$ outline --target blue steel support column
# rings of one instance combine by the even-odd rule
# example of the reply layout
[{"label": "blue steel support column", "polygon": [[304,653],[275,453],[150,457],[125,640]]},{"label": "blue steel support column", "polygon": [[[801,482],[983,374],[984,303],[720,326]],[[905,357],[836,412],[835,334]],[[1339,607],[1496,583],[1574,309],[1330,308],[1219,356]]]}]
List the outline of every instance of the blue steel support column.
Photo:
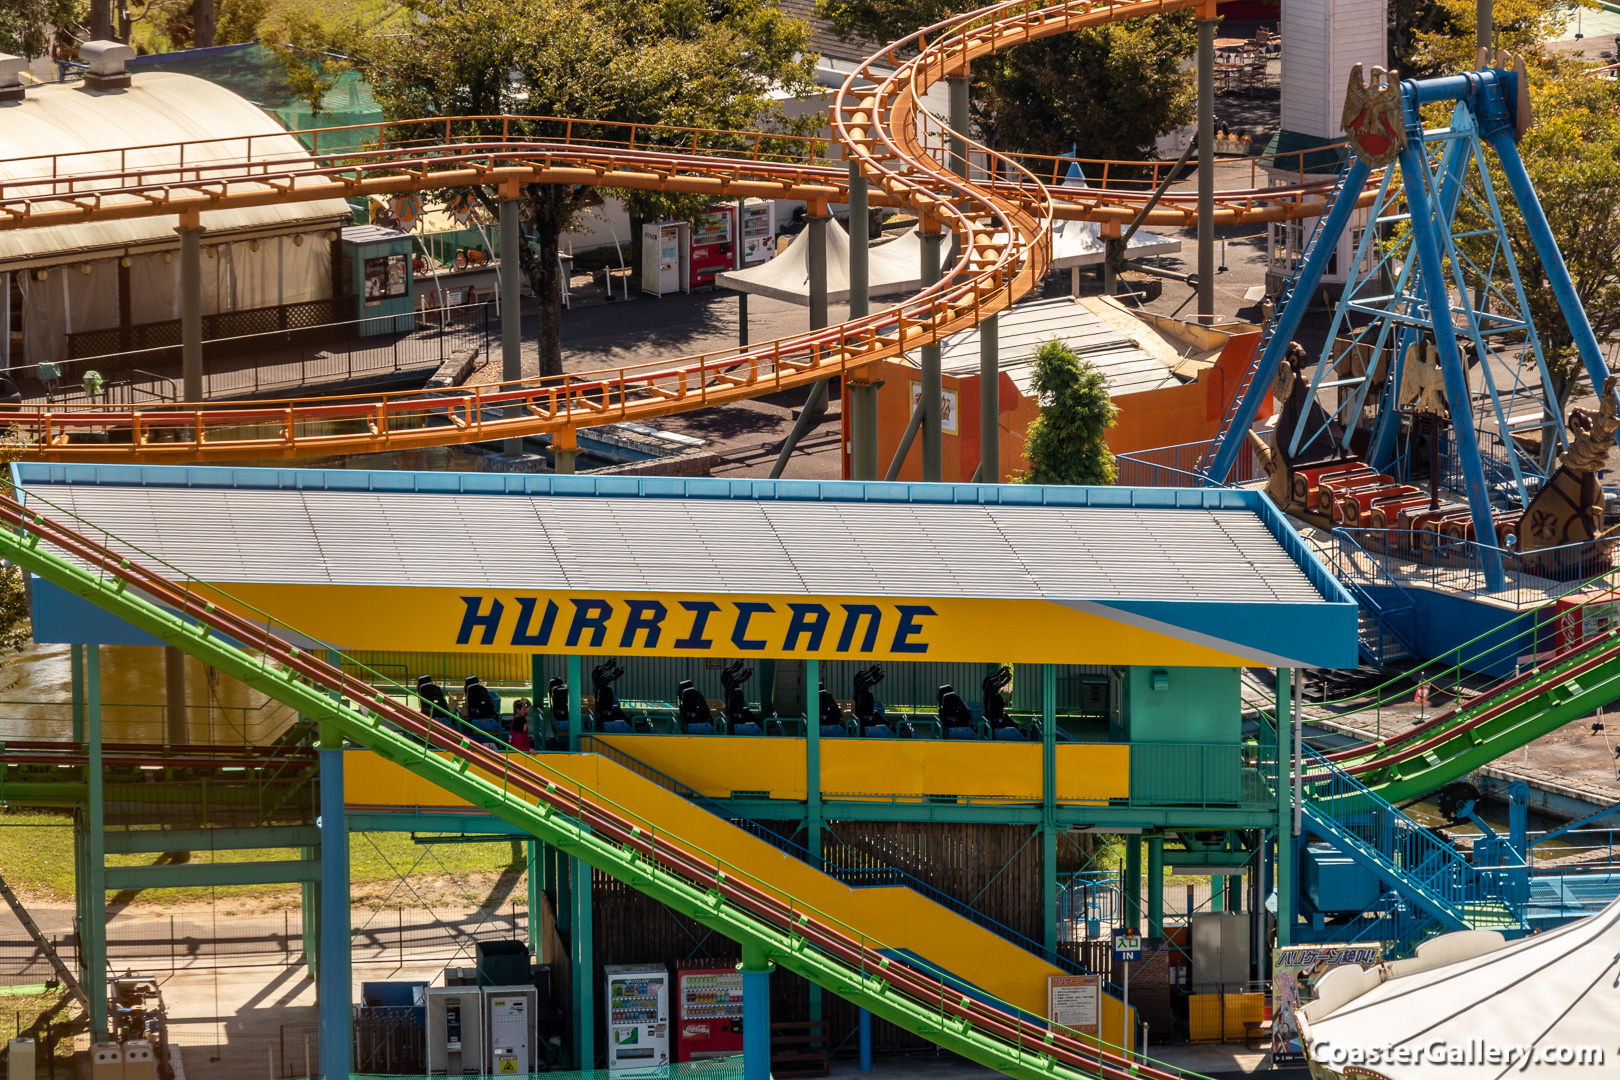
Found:
[{"label": "blue steel support column", "polygon": [[[1520,156],[1511,131],[1499,127],[1490,133],[1489,140],[1496,152],[1505,177],[1522,214],[1527,230],[1542,261],[1544,271],[1565,318],[1578,351],[1596,392],[1601,394],[1608,369],[1559,248]],[[1448,399],[1451,392],[1448,382]]]},{"label": "blue steel support column", "polygon": [[743,943],[742,962],[739,966],[743,985],[743,1023],[744,1049],[743,1080],[770,1080],[770,975],[774,968],[765,950],[757,944]]},{"label": "blue steel support column", "polygon": [[858,1010],[858,1033],[859,1061],[858,1070],[864,1072],[872,1071],[872,1018],[869,1011],[863,1008]]},{"label": "blue steel support column", "polygon": [[1427,195],[1426,168],[1420,140],[1409,130],[1407,145],[1400,155],[1402,177],[1411,214],[1412,243],[1418,257],[1421,282],[1430,311],[1448,402],[1452,403],[1451,420],[1455,450],[1459,458],[1479,546],[1478,550],[1488,588],[1494,591],[1505,587],[1499,550],[1491,542],[1496,534],[1473,421],[1471,394],[1453,326],[1447,280],[1444,275],[1434,213]]},{"label": "blue steel support column", "polygon": [[1055,802],[1056,768],[1056,670],[1053,664],[1042,664],[1042,699],[1043,885],[1043,942],[1046,948],[1055,952],[1057,948],[1058,891],[1057,886],[1057,843],[1058,831]]},{"label": "blue steel support column", "polygon": [[326,1080],[348,1080],[351,1070],[351,1000],[349,860],[349,839],[345,815],[342,736],[335,727],[322,724],[319,754],[320,783],[321,871],[323,882],[320,904],[320,960],[318,974],[319,1068]]},{"label": "blue steel support column", "polygon": [[1277,744],[1276,749],[1277,772],[1276,783],[1277,815],[1275,872],[1273,876],[1277,911],[1277,945],[1284,946],[1292,944],[1294,885],[1291,800],[1292,796],[1291,773],[1287,751],[1291,710],[1290,696],[1292,668],[1278,668],[1276,711]]},{"label": "blue steel support column", "polygon": [[86,770],[87,803],[86,812],[85,878],[80,888],[86,893],[81,938],[84,978],[83,986],[89,999],[89,1019],[92,1042],[106,1039],[108,1030],[107,997],[105,862],[100,662],[99,644],[85,647],[84,670],[86,687],[85,722],[88,760]]},{"label": "blue steel support column", "polygon": [[1368,166],[1358,158],[1352,157],[1342,191],[1322,223],[1322,233],[1310,256],[1299,269],[1289,303],[1275,314],[1266,348],[1228,429],[1217,434],[1220,442],[1207,474],[1206,484],[1221,484],[1230,471],[1263,400],[1270,395],[1278,366],[1295,334],[1329,260],[1337,246],[1337,239],[1347,226],[1368,176]]}]

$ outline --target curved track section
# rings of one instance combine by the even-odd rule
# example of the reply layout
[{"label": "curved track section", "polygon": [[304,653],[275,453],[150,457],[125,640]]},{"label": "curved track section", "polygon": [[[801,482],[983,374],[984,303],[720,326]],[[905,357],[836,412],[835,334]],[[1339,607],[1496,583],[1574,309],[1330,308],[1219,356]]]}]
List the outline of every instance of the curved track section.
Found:
[{"label": "curved track section", "polygon": [[10,561],[190,653],[411,771],[735,940],[757,944],[774,962],[892,1022],[984,1065],[1026,1080],[1067,1080],[1078,1077],[1173,1079],[1187,1074],[1125,1059],[998,1002],[979,1000],[941,982],[922,965],[884,952],[884,946],[634,813],[547,765],[544,754],[499,754],[428,720],[402,702],[291,644],[277,633],[224,608],[225,597],[192,582],[182,586],[141,564],[134,553],[114,550],[5,496],[0,499],[0,552]]},{"label": "curved track section", "polygon": [[[981,180],[959,178],[946,165],[950,130],[920,105],[931,84],[1000,49],[1080,28],[1197,6],[1198,0],[1084,0],[1044,6],[1014,0],[922,29],[865,62],[840,88],[832,113],[834,135],[873,185],[873,202],[912,208],[928,230],[954,234],[958,256],[943,278],[898,307],[820,331],[664,362],[461,390],[286,400],[233,406],[195,403],[0,409],[0,422],[18,433],[27,460],[185,462],[300,458],[412,449],[549,434],[571,447],[576,429],[703,408],[835,377],[931,344],[1005,308],[1035,287],[1050,262],[1050,225],[1058,217],[1124,221],[1135,218],[1150,196],[1139,181],[1067,192],[1060,202],[1030,165],[968,142],[972,154],[990,164]],[[36,173],[0,188],[0,230],[176,214],[191,224],[206,209],[486,185],[513,196],[527,183],[560,183],[704,193],[720,199],[751,197],[802,199],[817,207],[847,199],[848,167],[831,165],[823,143],[769,135],[524,118],[519,126],[562,129],[555,142],[514,135],[515,117],[413,121],[388,126],[385,150],[256,160],[248,138],[148,147],[75,163],[73,156],[42,158]],[[1223,224],[1319,215],[1330,184],[1304,183],[1289,187],[1220,192],[1216,214]],[[1148,215],[1148,224],[1185,225],[1196,221],[1196,206],[1185,196],[1169,196]]]}]

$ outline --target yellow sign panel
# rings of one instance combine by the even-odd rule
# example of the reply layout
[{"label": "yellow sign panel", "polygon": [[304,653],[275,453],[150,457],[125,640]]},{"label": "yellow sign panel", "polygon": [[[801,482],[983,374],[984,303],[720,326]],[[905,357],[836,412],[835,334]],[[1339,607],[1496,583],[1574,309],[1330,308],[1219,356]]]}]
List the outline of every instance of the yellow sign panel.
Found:
[{"label": "yellow sign panel", "polygon": [[919,599],[782,595],[561,592],[349,585],[236,583],[222,586],[223,591],[312,637],[346,648],[427,652],[484,651],[623,656],[968,661],[1004,656],[1028,663],[1151,664],[1185,666],[1238,666],[1250,659],[1057,603],[1038,599],[946,598]]}]

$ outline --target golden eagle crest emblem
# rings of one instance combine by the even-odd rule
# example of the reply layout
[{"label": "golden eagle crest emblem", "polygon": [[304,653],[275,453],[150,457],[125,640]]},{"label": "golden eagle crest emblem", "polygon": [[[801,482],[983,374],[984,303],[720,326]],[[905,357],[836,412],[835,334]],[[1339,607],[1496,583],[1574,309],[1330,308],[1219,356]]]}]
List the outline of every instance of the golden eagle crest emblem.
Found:
[{"label": "golden eagle crest emblem", "polygon": [[1357,63],[1350,74],[1340,128],[1349,136],[1349,144],[1355,154],[1371,167],[1377,168],[1391,164],[1407,145],[1398,73],[1373,66],[1371,85],[1364,82],[1362,66]]}]

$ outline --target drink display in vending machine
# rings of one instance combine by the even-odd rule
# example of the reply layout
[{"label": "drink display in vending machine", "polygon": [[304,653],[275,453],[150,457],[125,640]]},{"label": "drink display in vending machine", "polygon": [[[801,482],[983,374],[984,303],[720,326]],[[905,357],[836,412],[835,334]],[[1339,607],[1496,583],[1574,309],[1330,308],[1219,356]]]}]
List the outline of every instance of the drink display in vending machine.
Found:
[{"label": "drink display in vending machine", "polygon": [[760,199],[749,199],[743,205],[741,226],[739,232],[741,246],[741,263],[744,268],[768,261],[775,256],[775,205],[772,201]]},{"label": "drink display in vending machine", "polygon": [[677,968],[677,1060],[681,1062],[731,1056],[743,1050],[743,975],[733,967]]},{"label": "drink display in vending machine", "polygon": [[714,286],[717,272],[733,269],[734,263],[734,235],[735,207],[720,206],[712,208],[698,218],[691,235],[690,273],[692,286]]},{"label": "drink display in vending machine", "polygon": [[607,1017],[609,1068],[615,1070],[661,1066],[670,1063],[668,971],[663,965],[608,965],[604,968]]}]

